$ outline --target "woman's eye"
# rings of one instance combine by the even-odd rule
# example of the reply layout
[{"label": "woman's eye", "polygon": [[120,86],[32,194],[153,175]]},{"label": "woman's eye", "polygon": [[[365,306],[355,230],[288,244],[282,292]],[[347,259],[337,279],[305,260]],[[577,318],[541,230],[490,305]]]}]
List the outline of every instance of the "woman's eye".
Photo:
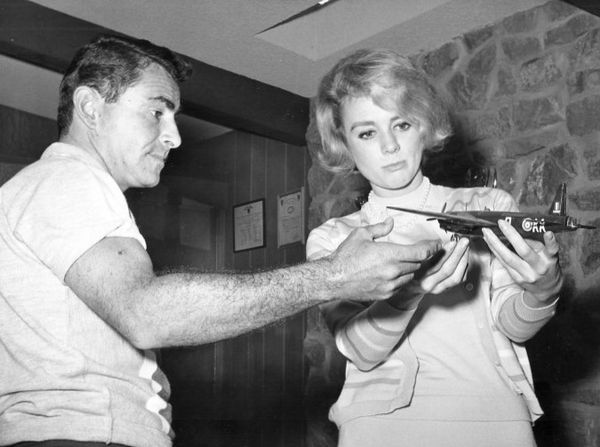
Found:
[{"label": "woman's eye", "polygon": [[151,112],[154,117],[158,119],[163,115],[162,111],[156,110],[154,110]]},{"label": "woman's eye", "polygon": [[373,137],[375,133],[375,131],[373,130],[367,130],[369,131],[364,131],[359,133],[358,135],[359,139],[368,139]]},{"label": "woman's eye", "polygon": [[396,124],[395,127],[403,131],[405,131],[411,128],[411,124],[405,121],[403,121]]}]

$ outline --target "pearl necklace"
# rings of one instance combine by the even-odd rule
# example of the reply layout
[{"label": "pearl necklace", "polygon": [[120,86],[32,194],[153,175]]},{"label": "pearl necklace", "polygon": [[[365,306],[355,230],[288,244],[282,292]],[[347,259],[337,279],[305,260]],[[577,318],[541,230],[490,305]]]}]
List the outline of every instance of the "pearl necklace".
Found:
[{"label": "pearl necklace", "polygon": [[[411,215],[407,219],[395,220],[394,228],[400,230],[407,230],[412,228],[417,220],[422,216],[417,214],[407,213],[402,212],[393,210],[386,208],[387,215],[393,217],[405,215]],[[418,211],[423,211],[427,203],[431,189],[431,184],[432,183],[428,182],[426,190],[417,208],[412,208]],[[369,193],[369,199],[371,199],[371,195],[374,192]]]}]

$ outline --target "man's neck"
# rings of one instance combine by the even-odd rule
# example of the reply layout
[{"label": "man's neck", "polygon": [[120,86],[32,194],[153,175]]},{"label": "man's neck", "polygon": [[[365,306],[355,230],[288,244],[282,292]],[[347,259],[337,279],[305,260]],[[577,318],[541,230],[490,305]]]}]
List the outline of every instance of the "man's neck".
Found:
[{"label": "man's neck", "polygon": [[65,135],[60,136],[58,142],[75,146],[85,151],[86,152],[99,163],[100,166],[104,167],[107,172],[110,173],[109,169],[103,158],[92,142],[87,137],[87,135],[81,135],[76,132],[69,132]]}]

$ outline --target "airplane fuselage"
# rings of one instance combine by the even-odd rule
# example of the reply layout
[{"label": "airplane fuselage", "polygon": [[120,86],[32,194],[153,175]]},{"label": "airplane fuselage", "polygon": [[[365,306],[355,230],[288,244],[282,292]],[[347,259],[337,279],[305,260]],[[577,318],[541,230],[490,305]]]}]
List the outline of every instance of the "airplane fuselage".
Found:
[{"label": "airplane fuselage", "polygon": [[471,237],[482,237],[482,227],[466,224],[457,220],[452,220],[452,216],[462,217],[463,216],[486,220],[492,224],[489,228],[501,239],[505,240],[504,235],[496,224],[500,220],[504,220],[515,228],[524,238],[542,241],[544,232],[551,231],[556,233],[575,230],[577,227],[571,222],[572,218],[568,216],[563,216],[540,214],[534,214],[514,212],[475,211],[461,212],[449,213],[449,220],[439,220],[440,227],[445,230],[464,236]]}]

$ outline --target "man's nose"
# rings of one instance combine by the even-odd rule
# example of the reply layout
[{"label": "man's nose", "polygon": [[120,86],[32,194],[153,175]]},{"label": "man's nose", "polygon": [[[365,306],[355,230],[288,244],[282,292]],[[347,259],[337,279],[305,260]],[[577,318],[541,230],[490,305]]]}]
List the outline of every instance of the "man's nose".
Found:
[{"label": "man's nose", "polygon": [[174,149],[180,146],[182,141],[176,122],[174,120],[168,124],[164,130],[162,138],[164,144],[170,149]]}]

